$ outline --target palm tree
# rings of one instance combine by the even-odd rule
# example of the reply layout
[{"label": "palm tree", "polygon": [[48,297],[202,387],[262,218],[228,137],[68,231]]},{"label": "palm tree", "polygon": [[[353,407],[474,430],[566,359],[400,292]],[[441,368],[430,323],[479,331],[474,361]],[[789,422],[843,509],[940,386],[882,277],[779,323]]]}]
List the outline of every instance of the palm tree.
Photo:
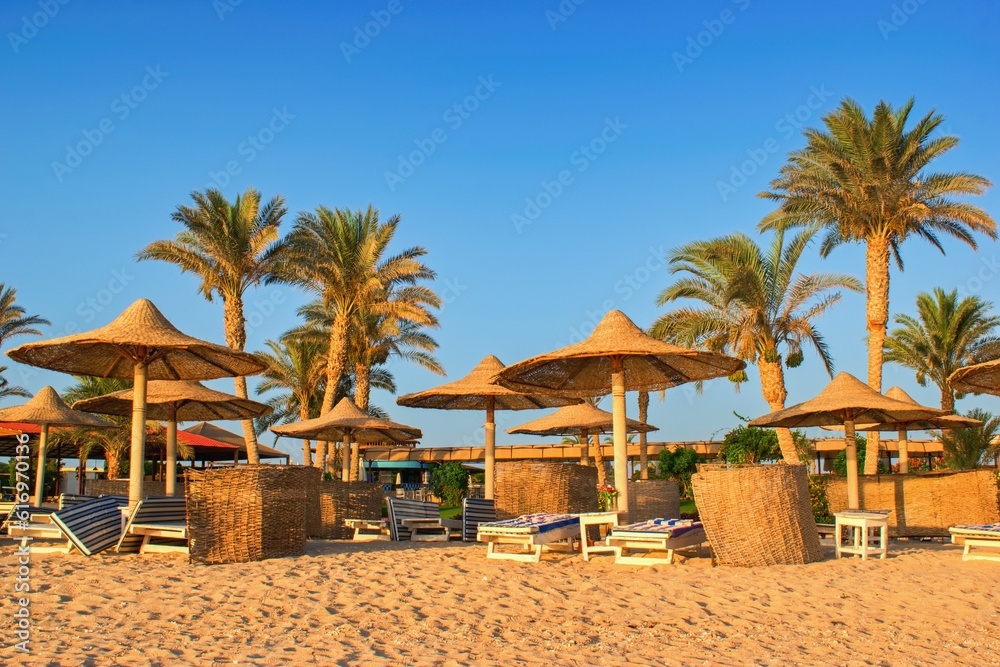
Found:
[{"label": "palm tree", "polygon": [[321,414],[328,412],[334,405],[335,392],[347,367],[350,326],[361,312],[397,317],[425,325],[431,324],[424,309],[410,308],[403,302],[392,302],[387,298],[390,287],[396,285],[414,285],[421,280],[434,278],[434,273],[418,259],[427,253],[422,247],[409,248],[394,256],[386,256],[386,251],[399,225],[400,218],[397,214],[384,222],[380,221],[378,210],[370,206],[364,212],[320,207],[313,213],[301,213],[287,238],[289,253],[274,279],[301,285],[317,294],[323,303],[323,308],[332,314],[327,362],[327,378]]},{"label": "palm tree", "polygon": [[36,315],[27,316],[24,308],[16,303],[16,290],[0,282],[0,347],[9,339],[17,336],[30,335],[39,336],[43,334],[35,327],[52,324],[47,320]]},{"label": "palm tree", "polygon": [[977,468],[990,453],[995,457],[1000,450],[994,442],[1000,430],[1000,417],[979,408],[968,411],[967,416],[983,422],[982,426],[973,428],[955,429],[951,431],[943,432],[942,438],[945,460],[949,468],[956,470],[967,470]]},{"label": "palm tree", "polygon": [[[640,470],[641,479],[648,479],[648,453],[647,434],[643,431],[639,436]],[[638,395],[638,418],[641,423],[646,424],[648,419],[649,393],[641,390]]]},{"label": "palm tree", "polygon": [[[130,435],[131,417],[123,417],[111,415],[102,415],[105,420],[118,424],[119,428],[96,429],[92,430],[75,429],[65,435],[67,439],[80,445],[82,451],[88,451],[95,447],[101,448],[105,454],[107,475],[109,480],[118,479],[121,475],[121,465],[129,450],[131,443]],[[69,405],[85,399],[131,388],[132,382],[125,380],[85,376],[75,376],[76,383],[60,394]]]},{"label": "palm tree", "polygon": [[[309,419],[318,415],[325,378],[325,344],[315,336],[299,336],[286,334],[279,341],[269,340],[265,343],[267,351],[257,352],[255,356],[268,365],[256,390],[259,395],[276,389],[284,392],[269,399],[268,404],[276,410],[266,418],[268,426],[274,423]],[[303,439],[303,465],[311,465],[311,444],[309,440]]]},{"label": "palm tree", "polygon": [[[251,187],[231,203],[216,189],[192,193],[194,207],[178,206],[171,218],[185,227],[173,240],[154,241],[137,254],[139,260],[155,259],[175,264],[184,272],[193,273],[201,279],[200,291],[209,302],[216,296],[222,298],[226,342],[229,347],[241,351],[245,349],[246,331],[243,297],[248,288],[256,286],[269,277],[272,264],[279,261],[284,250],[284,243],[279,240],[278,228],[286,211],[283,198],[277,195],[262,207],[260,193]],[[249,464],[259,464],[256,438],[252,420],[244,420],[243,425]],[[246,378],[238,376],[235,380],[235,393],[242,398],[248,398]]]},{"label": "palm tree", "polygon": [[942,409],[953,412],[956,395],[947,379],[957,368],[1000,358],[1000,338],[994,333],[1000,324],[1000,317],[990,314],[993,304],[972,295],[959,300],[957,290],[946,292],[940,288],[935,288],[933,294],[921,293],[917,296],[917,318],[902,314],[895,316],[894,321],[900,326],[890,332],[885,343],[885,360],[907,367],[915,371],[918,384],[926,387],[928,379],[940,388]]},{"label": "palm tree", "polygon": [[[866,247],[866,315],[868,332],[868,384],[881,392],[883,355],[889,307],[890,257],[894,257],[900,271],[903,267],[899,246],[910,237],[920,237],[944,252],[938,234],[950,235],[976,249],[975,231],[996,239],[996,223],[984,209],[954,198],[982,194],[992,183],[982,176],[963,172],[927,172],[929,164],[958,145],[959,138],[949,135],[933,136],[941,127],[945,117],[931,110],[910,129],[906,128],[914,102],[912,98],[897,110],[883,100],[876,106],[870,120],[857,102],[846,97],[837,109],[823,118],[825,129],[806,129],[807,146],[790,154],[770,190],[759,195],[779,203],[779,209],[760,222],[761,230],[816,224],[827,231],[820,250],[824,258],[841,243],[863,243]],[[876,473],[879,443],[878,432],[868,438],[865,474]]]},{"label": "palm tree", "polygon": [[10,385],[7,379],[2,376],[7,370],[7,366],[0,366],[0,399],[11,397],[18,397],[29,398],[33,395],[24,388],[16,385]]},{"label": "palm tree", "polygon": [[[840,289],[860,291],[860,283],[854,277],[832,274],[795,274],[796,266],[811,237],[809,232],[799,233],[786,246],[783,232],[778,231],[766,252],[745,234],[735,234],[710,240],[693,242],[671,252],[668,259],[671,272],[688,274],[660,293],[657,303],[662,306],[680,299],[694,299],[707,305],[702,308],[685,307],[665,313],[650,328],[653,336],[685,346],[697,346],[735,356],[757,366],[760,372],[763,396],[772,410],[784,409],[786,396],[784,369],[798,367],[803,360],[803,345],[808,344],[814,348],[832,378],[833,362],[825,341],[812,323],[841,298]],[[789,429],[777,429],[784,462],[794,465],[801,464]],[[731,379],[738,383],[746,380],[745,372]]]}]

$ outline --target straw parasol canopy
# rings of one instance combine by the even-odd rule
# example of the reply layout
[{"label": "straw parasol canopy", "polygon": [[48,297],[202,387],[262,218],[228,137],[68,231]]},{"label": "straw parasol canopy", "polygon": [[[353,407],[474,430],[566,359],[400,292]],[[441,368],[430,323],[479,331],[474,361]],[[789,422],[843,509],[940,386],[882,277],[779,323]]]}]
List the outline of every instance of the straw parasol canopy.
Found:
[{"label": "straw parasol canopy", "polygon": [[130,469],[129,501],[131,507],[141,499],[144,457],[147,380],[201,380],[257,374],[266,366],[252,355],[185,335],[169,322],[150,300],[140,298],[109,324],[91,331],[44,341],[24,344],[8,352],[9,357],[20,362],[68,373],[133,380],[133,400]]},{"label": "straw parasol canopy", "polygon": [[745,367],[745,362],[719,353],[684,348],[663,342],[647,335],[621,311],[611,310],[601,321],[587,339],[579,343],[517,363],[501,371],[497,378],[498,383],[514,390],[526,392],[551,393],[582,397],[612,394],[614,424],[615,478],[619,510],[628,511],[625,390],[657,391],[689,382],[731,375]]},{"label": "straw parasol canopy", "polygon": [[[174,496],[176,491],[177,432],[177,422],[183,421],[252,419],[272,413],[270,406],[254,401],[211,389],[195,381],[173,380],[152,380],[147,383],[146,402],[147,406],[146,415],[148,419],[167,421],[166,448],[166,496]],[[80,401],[74,404],[75,409],[98,413],[127,416],[131,414],[134,398],[132,388]]]},{"label": "straw parasol canopy", "polygon": [[396,400],[398,405],[409,407],[451,410],[486,410],[485,435],[485,457],[486,467],[484,496],[488,499],[493,499],[493,491],[495,460],[495,410],[525,410],[565,406],[578,403],[578,399],[557,396],[523,393],[500,385],[495,382],[496,375],[506,367],[495,355],[489,355],[481,360],[469,374],[459,380],[420,392],[403,395]]},{"label": "straw parasol canopy", "polygon": [[949,377],[949,382],[953,390],[964,393],[984,393],[996,395],[1000,395],[1000,359],[960,368]]},{"label": "straw parasol canopy", "polygon": [[900,401],[883,395],[848,373],[841,372],[813,399],[755,419],[749,422],[749,426],[795,428],[799,427],[844,425],[845,433],[845,444],[847,459],[848,497],[849,509],[857,509],[859,504],[858,481],[855,435],[855,424],[861,422],[874,425],[909,423],[945,415],[945,411],[921,406],[915,402]]},{"label": "straw parasol canopy", "polygon": [[[855,429],[859,431],[897,431],[899,454],[899,471],[902,475],[908,472],[908,431],[944,430],[962,428],[974,428],[982,425],[981,421],[967,417],[951,414],[945,414],[940,416],[923,418],[915,421],[875,424],[856,424]],[[894,386],[885,392],[886,397],[909,404],[913,406],[922,407],[900,387]],[[828,430],[843,430],[843,425],[822,427]]]},{"label": "straw parasol canopy", "polygon": [[35,506],[41,505],[43,495],[46,451],[48,443],[48,430],[50,426],[86,427],[95,428],[115,428],[115,424],[86,413],[71,409],[51,386],[45,386],[25,404],[0,409],[0,422],[21,422],[41,425],[38,450],[38,464],[35,483]]},{"label": "straw parasol canopy", "polygon": [[343,481],[348,481],[349,470],[348,455],[352,443],[394,442],[409,443],[423,436],[420,429],[397,423],[390,420],[373,417],[360,410],[351,399],[344,397],[334,408],[324,415],[316,418],[272,427],[272,431],[280,436],[337,441],[342,440],[345,444],[343,460]]}]

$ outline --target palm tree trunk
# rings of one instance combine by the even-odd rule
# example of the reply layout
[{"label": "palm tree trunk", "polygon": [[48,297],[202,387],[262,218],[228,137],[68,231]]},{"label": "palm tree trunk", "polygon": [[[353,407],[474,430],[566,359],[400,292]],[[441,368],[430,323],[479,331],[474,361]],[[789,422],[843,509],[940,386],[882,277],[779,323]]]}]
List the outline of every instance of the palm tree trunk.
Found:
[{"label": "palm tree trunk", "polygon": [[[309,419],[308,398],[300,396],[299,400],[300,404],[299,418],[300,422]],[[311,460],[311,441],[308,439],[303,439],[303,465],[308,466],[312,465]]]},{"label": "palm tree trunk", "polygon": [[[230,295],[224,298],[224,323],[227,346],[238,351],[244,351],[246,338],[245,320],[242,297],[238,295]],[[247,452],[248,464],[257,466],[260,462],[253,420],[243,420],[242,425]],[[244,399],[248,398],[247,382],[245,377],[235,377],[234,382],[236,395]]]},{"label": "palm tree trunk", "polygon": [[[888,317],[890,272],[889,274],[890,245],[888,239],[879,237],[867,238],[866,257],[866,300],[867,328],[869,333],[868,350],[868,384],[872,388],[881,393],[884,347]],[[877,472],[880,443],[880,433],[870,431],[867,436],[867,443],[864,474],[869,475]]]},{"label": "palm tree trunk", "polygon": [[367,413],[370,397],[371,386],[370,379],[371,370],[369,366],[361,363],[355,363],[355,404],[361,411]]},{"label": "palm tree trunk", "polygon": [[350,450],[349,463],[350,466],[348,480],[354,482],[359,480],[360,443],[356,442],[352,442]]},{"label": "palm tree trunk", "polygon": [[328,458],[328,442],[323,440],[318,440],[316,444],[316,457],[313,464],[322,471],[325,470],[327,458]]},{"label": "palm tree trunk", "polygon": [[121,452],[107,447],[105,450],[107,476],[109,480],[114,480],[120,478],[121,468]]},{"label": "palm tree trunk", "polygon": [[946,410],[950,412],[954,412],[955,400],[953,390],[950,388],[950,383],[945,385],[947,386],[941,389],[941,409]]},{"label": "palm tree trunk", "polygon": [[321,416],[326,414],[333,406],[337,390],[346,365],[347,355],[347,346],[348,316],[338,311],[334,318],[331,328],[329,352],[327,362],[327,379],[321,411]]},{"label": "palm tree trunk", "polygon": [[592,435],[592,441],[595,447],[595,451],[594,460],[597,471],[598,481],[598,486],[604,486],[607,482],[607,472],[605,462],[602,451],[599,432]]},{"label": "palm tree trunk", "polygon": [[[783,368],[780,361],[771,362],[760,359],[758,365],[761,377],[762,393],[771,410],[776,411],[784,408],[787,395],[784,379]],[[802,465],[790,430],[786,428],[775,428],[784,463],[791,465]]]},{"label": "palm tree trunk", "polygon": [[[640,474],[642,480],[648,480],[648,457],[647,434],[643,432],[639,434]],[[646,424],[648,416],[649,396],[648,392],[639,392],[638,397],[638,418],[641,423]]]}]

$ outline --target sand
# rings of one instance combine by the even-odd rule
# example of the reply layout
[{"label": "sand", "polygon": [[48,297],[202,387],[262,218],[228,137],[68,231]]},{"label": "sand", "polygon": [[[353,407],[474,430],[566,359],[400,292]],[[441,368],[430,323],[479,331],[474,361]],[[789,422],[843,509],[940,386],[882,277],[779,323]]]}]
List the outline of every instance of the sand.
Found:
[{"label": "sand", "polygon": [[[93,665],[332,664],[469,665],[1000,665],[1000,562],[962,562],[958,546],[895,541],[888,561],[832,560],[810,565],[748,569],[709,567],[707,559],[690,558],[650,568],[618,566],[606,555],[586,563],[577,555],[546,553],[538,564],[488,560],[481,545],[314,542],[305,556],[238,565],[193,566],[181,555],[35,555],[31,569],[33,633],[30,656],[16,652],[7,641],[0,654],[2,664]],[[15,559],[5,544],[0,560],[5,585],[12,590]],[[1,603],[8,619],[14,610],[9,592]]]}]

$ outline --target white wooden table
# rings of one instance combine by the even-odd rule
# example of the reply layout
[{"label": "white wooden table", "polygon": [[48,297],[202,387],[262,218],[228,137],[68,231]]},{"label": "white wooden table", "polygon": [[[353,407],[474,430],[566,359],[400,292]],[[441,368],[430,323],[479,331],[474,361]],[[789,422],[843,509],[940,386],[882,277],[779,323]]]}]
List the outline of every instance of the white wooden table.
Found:
[{"label": "white wooden table", "polygon": [[358,519],[345,519],[345,524],[350,528],[354,529],[353,541],[385,541],[390,540],[389,528],[386,522]]},{"label": "white wooden table", "polygon": [[[877,555],[880,559],[885,559],[887,555],[888,541],[887,531],[889,510],[850,510],[835,513],[835,532],[836,558],[841,558],[843,554],[860,555],[863,560],[867,560],[869,556]],[[842,530],[845,526],[853,529],[853,545],[843,546]],[[873,547],[869,541],[873,530],[879,530],[878,545]]]},{"label": "white wooden table", "polygon": [[443,526],[440,519],[428,518],[401,519],[400,523],[404,526],[411,529],[410,541],[442,541],[447,542],[450,538],[450,530]]},{"label": "white wooden table", "polygon": [[617,553],[616,548],[605,544],[596,544],[593,546],[588,546],[587,527],[592,525],[613,527],[619,525],[619,515],[625,513],[617,511],[608,511],[606,512],[597,512],[583,513],[579,515],[580,520],[581,550],[585,561],[589,561],[590,554],[595,553]]}]

